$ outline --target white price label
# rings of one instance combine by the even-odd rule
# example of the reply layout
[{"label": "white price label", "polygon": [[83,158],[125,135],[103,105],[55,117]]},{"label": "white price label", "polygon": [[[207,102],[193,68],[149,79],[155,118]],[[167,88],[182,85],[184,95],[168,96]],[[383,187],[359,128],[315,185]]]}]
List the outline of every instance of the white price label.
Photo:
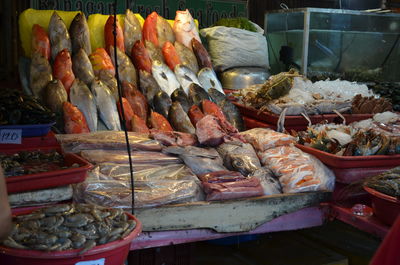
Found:
[{"label": "white price label", "polygon": [[0,132],[0,143],[3,144],[21,144],[22,134],[22,130],[20,129],[1,129]]},{"label": "white price label", "polygon": [[100,259],[91,261],[84,261],[76,263],[75,265],[104,265],[105,263],[105,258]]}]

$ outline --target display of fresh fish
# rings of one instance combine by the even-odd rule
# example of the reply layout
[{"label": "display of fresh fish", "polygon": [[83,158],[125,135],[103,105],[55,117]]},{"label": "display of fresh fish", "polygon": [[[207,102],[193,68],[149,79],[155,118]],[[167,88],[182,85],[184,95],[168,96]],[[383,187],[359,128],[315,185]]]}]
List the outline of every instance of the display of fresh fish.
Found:
[{"label": "display of fresh fish", "polygon": [[174,72],[185,93],[188,95],[189,95],[190,86],[193,82],[194,83],[198,85],[201,86],[199,81],[195,73],[191,71],[191,69],[183,65],[176,65],[174,69]]},{"label": "display of fresh fish", "polygon": [[251,144],[245,143],[238,141],[232,141],[230,142],[224,143],[217,147],[217,150],[224,162],[224,166],[230,170],[237,171],[241,173],[242,175],[247,176],[252,173],[259,168],[261,168],[261,164],[254,149]]},{"label": "display of fresh fish", "polygon": [[86,83],[89,87],[95,77],[92,65],[88,56],[83,48],[81,48],[73,55],[72,60],[72,67],[75,77]]},{"label": "display of fresh fish", "polygon": [[192,50],[191,49],[191,45],[190,48],[189,48],[177,41],[174,43],[175,49],[178,55],[182,65],[186,66],[192,70],[195,74],[197,74],[199,70],[199,68],[196,57]]},{"label": "display of fresh fish", "polygon": [[85,117],[88,126],[91,132],[97,131],[98,116],[97,111],[95,99],[92,94],[90,90],[84,82],[76,78],[71,88],[70,95],[70,99],[71,103],[77,107],[82,112]]},{"label": "display of fresh fish", "polygon": [[88,133],[89,131],[85,118],[81,111],[76,107],[67,101],[63,103],[63,107],[64,125],[65,132],[69,134],[84,133]]},{"label": "display of fresh fish", "polygon": [[36,24],[34,24],[32,28],[32,32],[31,51],[31,55],[37,52],[38,52],[48,60],[50,59],[50,55],[51,51],[50,46],[50,41],[47,33],[40,25]]},{"label": "display of fresh fish", "polygon": [[255,177],[259,179],[260,181],[261,186],[263,187],[264,195],[271,195],[278,194],[282,193],[282,187],[278,179],[274,176],[272,171],[269,168],[265,167],[261,167],[248,176],[249,177]]},{"label": "display of fresh fish", "polygon": [[152,128],[158,131],[169,132],[174,130],[166,118],[162,115],[154,111],[152,111],[150,117],[150,123]]},{"label": "display of fresh fish", "polygon": [[92,50],[91,48],[90,37],[89,26],[88,26],[85,14],[80,12],[76,15],[72,21],[69,29],[69,33],[71,38],[72,49],[72,53],[73,55],[79,51],[80,49],[84,49],[84,50],[87,55],[91,54]]},{"label": "display of fresh fish", "polygon": [[164,57],[166,63],[173,72],[174,70],[176,65],[181,64],[180,59],[176,51],[174,46],[171,42],[167,41],[162,47],[162,53]]},{"label": "display of fresh fish", "polygon": [[71,87],[75,79],[75,76],[73,72],[72,66],[72,62],[70,54],[68,50],[64,49],[57,55],[54,61],[53,70],[53,75],[54,79],[58,79],[63,83],[64,87],[66,89],[68,96]]},{"label": "display of fresh fish", "polygon": [[128,101],[129,102],[134,113],[142,119],[142,120],[147,121],[147,117],[149,109],[147,101],[143,94],[132,84],[124,81],[123,83],[122,81],[122,86],[124,94],[124,96]]},{"label": "display of fresh fish", "polygon": [[202,68],[198,73],[198,79],[202,87],[207,91],[211,88],[213,88],[224,94],[225,94],[223,90],[222,86],[215,73],[213,69],[211,68]]},{"label": "display of fresh fish", "polygon": [[107,85],[107,86],[110,90],[116,101],[119,99],[118,88],[118,86],[116,78],[108,71],[100,71],[98,78],[101,81],[105,84]]},{"label": "display of fresh fish", "polygon": [[30,67],[30,78],[29,82],[30,88],[34,96],[38,97],[41,101],[43,98],[43,92],[49,82],[53,79],[52,74],[52,69],[47,59],[41,53],[37,51],[37,52],[32,53],[32,57]]},{"label": "display of fresh fish", "polygon": [[192,40],[192,48],[197,60],[198,65],[200,69],[206,67],[213,69],[212,62],[211,64],[211,59],[207,51],[200,41],[194,38]]},{"label": "display of fresh fish", "polygon": [[226,97],[226,95],[217,90],[213,88],[208,89],[208,93],[213,102],[217,104],[222,110],[225,115],[225,116],[230,123],[240,131],[244,131],[245,129],[245,124],[242,116],[239,109]]},{"label": "display of fresh fish", "polygon": [[145,121],[135,114],[133,114],[131,121],[131,128],[133,132],[148,134],[150,133],[150,132],[147,126]]},{"label": "display of fresh fish", "polygon": [[152,12],[151,14],[147,16],[144,23],[142,32],[144,40],[151,41],[155,46],[162,47],[166,41],[174,42],[175,38],[174,33],[170,25],[163,17],[159,16],[156,12]]},{"label": "display of fresh fish", "polygon": [[210,99],[208,94],[203,88],[198,85],[194,83],[193,82],[190,86],[189,91],[189,98],[191,98],[196,105],[200,105],[203,100],[208,100]]},{"label": "display of fresh fish", "polygon": [[186,113],[179,102],[173,102],[169,111],[168,115],[168,119],[175,130],[182,132],[193,134],[195,134],[195,129]]},{"label": "display of fresh fish", "polygon": [[91,62],[93,67],[94,73],[97,76],[99,76],[101,71],[105,71],[109,72],[112,76],[115,76],[115,70],[114,66],[110,57],[104,48],[97,48],[94,52],[89,55],[89,58]]},{"label": "display of fresh fish", "polygon": [[[130,104],[126,98],[122,97],[122,104],[124,112],[125,125],[127,130],[130,131],[132,131],[132,120],[134,113],[132,109]],[[117,108],[119,112],[121,117],[122,117],[122,112],[121,105],[120,101],[117,101]]]},{"label": "display of fresh fish", "polygon": [[112,94],[110,90],[105,84],[100,81],[95,79],[93,82],[91,87],[93,95],[94,96],[98,111],[100,117],[105,124],[109,130],[114,130],[118,131],[122,129],[121,128],[117,110],[116,101]]},{"label": "display of fresh fish", "polygon": [[61,81],[59,80],[54,80],[49,83],[48,84],[44,91],[44,97],[43,95],[44,104],[52,111],[56,113],[62,113],[63,107],[63,103],[67,101],[68,101],[68,96],[64,87]]},{"label": "display of fresh fish", "polygon": [[139,70],[140,88],[141,91],[145,96],[150,107],[154,108],[153,99],[156,93],[160,92],[161,90],[157,82],[154,78],[149,72],[141,70]]},{"label": "display of fresh fish", "polygon": [[[119,79],[122,83],[124,81],[137,85],[137,75],[136,70],[129,57],[121,50],[117,48],[118,71],[119,75]],[[116,60],[115,62],[114,53],[114,48],[112,45],[110,48],[111,54],[111,58],[114,65],[115,67]]]},{"label": "display of fresh fish", "polygon": [[106,22],[105,26],[104,27],[105,49],[109,54],[111,56],[113,56],[113,52],[110,48],[116,46],[120,51],[125,52],[124,39],[124,37],[122,29],[120,24],[118,20],[118,18],[116,18],[116,45],[114,42],[114,33],[113,35],[114,29],[114,16],[110,15]]},{"label": "display of fresh fish", "polygon": [[161,48],[155,45],[150,41],[145,40],[145,46],[147,50],[149,55],[152,62],[156,61],[165,62],[164,59]]},{"label": "display of fresh fish", "polygon": [[180,85],[174,73],[168,67],[168,66],[163,63],[159,61],[153,61],[152,66],[152,70],[153,76],[162,90],[166,92],[169,96],[178,88],[180,87]]},{"label": "display of fresh fish", "polygon": [[169,110],[172,104],[172,100],[171,99],[167,93],[161,90],[162,91],[157,92],[154,97],[153,100],[154,110],[162,115],[166,118],[168,118],[168,116]]},{"label": "display of fresh fish", "polygon": [[53,61],[56,57],[62,50],[67,49],[70,54],[72,51],[72,47],[70,37],[66,26],[64,22],[61,17],[60,17],[56,11],[54,11],[50,19],[48,30],[49,34],[49,37],[51,45],[51,53]]},{"label": "display of fresh fish", "polygon": [[176,11],[175,21],[174,22],[173,26],[173,30],[175,34],[176,40],[180,42],[191,49],[192,49],[191,44],[192,39],[194,38],[201,43],[201,40],[195,23],[188,9],[184,10],[186,11],[179,11],[181,10]]},{"label": "display of fresh fish", "polygon": [[152,68],[152,62],[149,54],[142,41],[140,40],[136,42],[135,42],[131,53],[131,57],[134,64],[137,69],[146,71],[151,74]]},{"label": "display of fresh fish", "polygon": [[192,105],[190,109],[189,110],[188,115],[194,127],[195,125],[196,127],[197,122],[201,120],[205,115],[203,113],[197,105]]},{"label": "display of fresh fish", "polygon": [[138,41],[142,39],[142,30],[141,25],[138,19],[131,10],[127,9],[125,15],[123,32],[124,34],[124,40],[125,52],[130,55],[132,52],[132,48],[134,44]]},{"label": "display of fresh fish", "polygon": [[184,92],[182,88],[178,88],[171,94],[171,98],[172,102],[179,102],[186,113],[188,113],[189,110],[193,103],[188,97],[186,93]]}]

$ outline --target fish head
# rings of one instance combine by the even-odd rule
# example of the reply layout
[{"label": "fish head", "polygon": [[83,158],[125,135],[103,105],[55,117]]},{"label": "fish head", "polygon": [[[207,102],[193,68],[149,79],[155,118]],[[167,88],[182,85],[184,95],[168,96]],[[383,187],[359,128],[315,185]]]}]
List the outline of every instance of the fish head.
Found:
[{"label": "fish head", "polygon": [[[176,14],[174,26],[175,27],[184,31],[188,32],[192,31],[195,26],[196,26],[194,22],[193,18],[190,13],[188,9],[187,9],[183,11],[176,11]],[[175,25],[176,22],[176,27]]]},{"label": "fish head", "polygon": [[242,155],[243,154],[231,154],[230,157],[230,164],[233,169],[239,172],[245,176],[246,176],[257,170],[257,166],[254,163],[250,157]]}]

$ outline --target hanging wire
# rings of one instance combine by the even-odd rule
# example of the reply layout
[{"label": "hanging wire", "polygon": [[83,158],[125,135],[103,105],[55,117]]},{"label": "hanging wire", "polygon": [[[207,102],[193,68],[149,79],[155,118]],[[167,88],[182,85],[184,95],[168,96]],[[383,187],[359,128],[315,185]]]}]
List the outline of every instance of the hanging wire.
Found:
[{"label": "hanging wire", "polygon": [[118,65],[117,52],[117,44],[116,46],[117,40],[117,17],[116,13],[117,7],[117,0],[114,0],[114,8],[113,12],[114,20],[113,28],[114,44],[114,54],[117,85],[118,90],[119,102],[121,112],[122,113],[118,112],[120,122],[125,134],[125,136],[129,161],[130,171],[130,178],[132,195],[132,199],[131,204],[132,204],[131,211],[134,216],[134,207],[135,203],[134,194],[134,184],[133,167],[132,163],[131,150],[129,141],[128,132],[126,126],[125,113],[124,108],[122,102],[122,94],[123,94],[119,77]]}]

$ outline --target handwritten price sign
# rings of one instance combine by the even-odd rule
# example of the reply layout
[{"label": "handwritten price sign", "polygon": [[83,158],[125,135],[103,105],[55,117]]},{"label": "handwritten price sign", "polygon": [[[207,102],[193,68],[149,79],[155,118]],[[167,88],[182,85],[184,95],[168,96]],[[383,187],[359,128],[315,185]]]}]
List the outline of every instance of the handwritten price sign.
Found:
[{"label": "handwritten price sign", "polygon": [[21,144],[22,134],[22,130],[20,129],[1,129],[0,132],[0,144]]},{"label": "handwritten price sign", "polygon": [[104,258],[100,259],[91,261],[84,261],[76,263],[75,265],[104,265],[105,263],[105,259]]}]

